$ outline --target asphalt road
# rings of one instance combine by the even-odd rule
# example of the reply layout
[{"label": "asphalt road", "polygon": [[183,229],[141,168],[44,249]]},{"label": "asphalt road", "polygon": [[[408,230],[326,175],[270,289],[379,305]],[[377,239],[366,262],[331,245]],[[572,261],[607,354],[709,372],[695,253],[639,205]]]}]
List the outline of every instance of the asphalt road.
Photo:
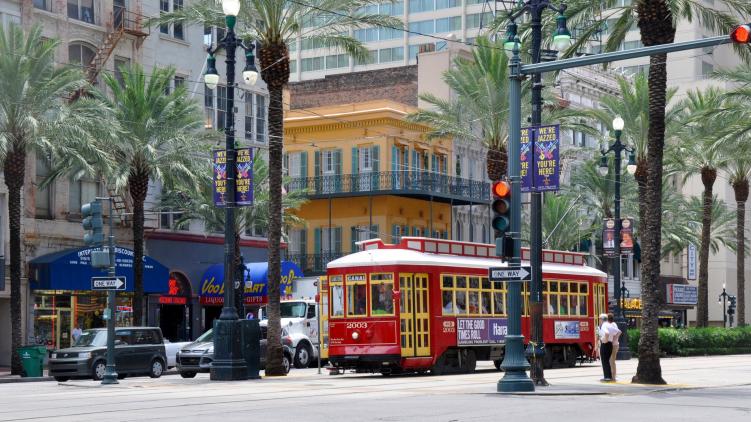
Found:
[{"label": "asphalt road", "polygon": [[0,421],[37,420],[96,421],[149,421],[153,420],[258,421],[264,420],[305,421],[560,421],[603,420],[666,421],[751,421],[751,356],[736,356],[665,359],[662,363],[664,377],[670,384],[660,387],[628,384],[636,368],[636,360],[620,363],[621,381],[614,384],[600,384],[601,372],[597,365],[546,371],[546,377],[552,386],[538,389],[535,395],[501,395],[496,393],[496,384],[502,375],[485,362],[478,373],[468,375],[383,377],[379,375],[318,375],[316,369],[293,370],[288,377],[226,383],[211,382],[205,374],[188,380],[172,375],[153,380],[145,377],[129,378],[114,386],[103,386],[92,381],[21,383],[0,385]]}]

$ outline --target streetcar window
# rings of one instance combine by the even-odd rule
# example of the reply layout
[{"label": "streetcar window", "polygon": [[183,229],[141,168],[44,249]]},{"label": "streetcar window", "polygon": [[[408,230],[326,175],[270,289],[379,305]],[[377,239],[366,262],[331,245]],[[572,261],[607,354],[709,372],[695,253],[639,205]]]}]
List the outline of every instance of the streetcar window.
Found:
[{"label": "streetcar window", "polygon": [[583,282],[551,281],[544,280],[543,283],[544,308],[547,315],[556,316],[587,316],[587,284]]},{"label": "streetcar window", "polygon": [[483,291],[482,293],[481,291],[481,312],[483,315],[487,315],[491,313],[491,292],[487,291]]},{"label": "streetcar window", "polygon": [[330,303],[331,307],[330,314],[332,318],[343,317],[344,315],[344,292],[342,284],[342,276],[331,276],[330,279]]},{"label": "streetcar window", "polygon": [[367,316],[367,287],[365,281],[365,275],[348,275],[346,280],[347,300],[347,308],[346,310],[347,316]]},{"label": "streetcar window", "polygon": [[378,315],[394,315],[393,297],[392,293],[394,285],[393,284],[393,274],[371,274],[370,278],[371,286],[371,316]]},{"label": "streetcar window", "polygon": [[480,314],[479,303],[479,292],[471,290],[468,293],[469,297],[468,308],[468,314]]},{"label": "streetcar window", "polygon": [[456,279],[456,288],[458,288],[465,289],[467,286],[466,281],[466,277],[462,276],[457,276]]},{"label": "streetcar window", "polygon": [[505,292],[496,291],[494,294],[494,307],[493,311],[494,315],[506,315],[505,300]]},{"label": "streetcar window", "polygon": [[[453,298],[453,292],[450,290],[444,290],[442,294],[443,315],[454,315]],[[446,277],[444,277],[444,282],[445,284]]]},{"label": "streetcar window", "polygon": [[[466,294],[467,294],[466,290],[455,290],[455,314],[467,314],[467,298]],[[459,280],[457,278],[457,285]]]},{"label": "streetcar window", "polygon": [[443,287],[446,288],[453,288],[454,286],[454,280],[452,276],[443,276],[442,281],[443,279]]}]

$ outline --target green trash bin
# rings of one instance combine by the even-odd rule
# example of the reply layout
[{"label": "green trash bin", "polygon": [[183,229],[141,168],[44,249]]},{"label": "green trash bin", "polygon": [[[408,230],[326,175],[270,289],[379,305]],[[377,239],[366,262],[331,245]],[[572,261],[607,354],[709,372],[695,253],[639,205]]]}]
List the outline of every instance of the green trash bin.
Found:
[{"label": "green trash bin", "polygon": [[22,363],[23,369],[22,377],[43,377],[43,370],[44,358],[47,352],[46,347],[44,346],[31,345],[20,347],[18,350]]}]

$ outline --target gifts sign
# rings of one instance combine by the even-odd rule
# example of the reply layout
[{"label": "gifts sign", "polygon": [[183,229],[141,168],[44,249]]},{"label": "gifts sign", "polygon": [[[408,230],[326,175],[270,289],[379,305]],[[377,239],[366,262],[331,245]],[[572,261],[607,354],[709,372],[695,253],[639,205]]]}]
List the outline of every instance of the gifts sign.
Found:
[{"label": "gifts sign", "polygon": [[520,157],[521,169],[520,173],[522,184],[521,188],[522,192],[529,192],[534,191],[539,192],[559,190],[559,161],[560,129],[559,125],[548,125],[550,126],[529,127],[521,129],[521,140]]},{"label": "gifts sign", "polygon": [[[253,154],[251,148],[240,148],[236,150],[236,177],[235,206],[248,206],[253,204]],[[213,153],[213,160],[214,204],[219,207],[226,206],[227,190],[227,177],[226,150],[215,150]]]}]

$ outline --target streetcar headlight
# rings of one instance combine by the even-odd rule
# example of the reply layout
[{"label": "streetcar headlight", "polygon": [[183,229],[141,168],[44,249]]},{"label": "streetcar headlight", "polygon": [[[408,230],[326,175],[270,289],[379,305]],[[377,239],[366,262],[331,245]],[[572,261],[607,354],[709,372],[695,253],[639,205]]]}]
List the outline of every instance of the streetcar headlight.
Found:
[{"label": "streetcar headlight", "polygon": [[352,334],[352,338],[353,340],[357,340],[359,337],[359,333],[357,332],[353,332]]}]

